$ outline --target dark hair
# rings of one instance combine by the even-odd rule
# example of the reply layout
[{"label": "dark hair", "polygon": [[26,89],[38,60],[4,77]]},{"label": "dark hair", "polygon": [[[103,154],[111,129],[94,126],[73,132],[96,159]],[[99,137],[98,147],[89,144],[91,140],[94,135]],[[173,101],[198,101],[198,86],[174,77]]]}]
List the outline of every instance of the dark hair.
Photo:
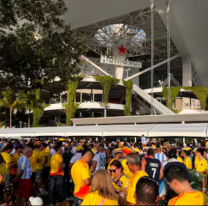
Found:
[{"label": "dark hair", "polygon": [[110,165],[110,166],[114,166],[119,169],[121,168],[121,171],[123,171],[123,167],[120,161],[116,160],[114,160]]},{"label": "dark hair", "polygon": [[147,155],[150,156],[154,156],[154,150],[151,148],[149,148],[147,152]]},{"label": "dark hair", "polygon": [[147,177],[143,177],[137,182],[136,187],[136,199],[140,202],[146,205],[151,205],[155,203],[156,203],[158,194],[159,192],[159,188],[156,182],[153,180]]},{"label": "dark hair", "polygon": [[136,143],[135,142],[134,147],[139,147],[139,145],[140,144]]},{"label": "dark hair", "polygon": [[204,154],[204,149],[200,148],[199,147],[196,151],[200,153],[201,153],[202,157]]},{"label": "dark hair", "polygon": [[188,181],[189,180],[188,171],[181,166],[180,166],[177,164],[173,165],[171,165],[171,166],[164,170],[164,177],[166,178],[167,182],[171,182],[175,179],[182,182],[184,181]]},{"label": "dark hair", "polygon": [[44,143],[40,144],[44,147],[47,147],[46,143]]},{"label": "dark hair", "polygon": [[34,145],[34,149],[39,149],[39,145]]},{"label": "dark hair", "polygon": [[168,157],[171,158],[177,158],[176,151],[176,149],[174,148],[172,149],[168,152]]},{"label": "dark hair", "polygon": [[13,149],[14,148],[12,143],[10,143],[7,145],[6,146],[4,149],[5,151],[8,150]]},{"label": "dark hair", "polygon": [[94,154],[91,149],[87,148],[86,149],[82,151],[82,156],[83,156],[88,152],[90,152],[93,157],[94,155]]}]

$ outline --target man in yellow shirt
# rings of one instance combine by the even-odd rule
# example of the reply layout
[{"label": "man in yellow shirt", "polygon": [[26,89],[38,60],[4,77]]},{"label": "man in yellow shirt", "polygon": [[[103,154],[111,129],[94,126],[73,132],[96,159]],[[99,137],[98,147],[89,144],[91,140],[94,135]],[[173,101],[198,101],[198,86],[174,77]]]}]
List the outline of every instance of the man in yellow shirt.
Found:
[{"label": "man in yellow shirt", "polygon": [[138,153],[129,153],[127,157],[127,164],[129,168],[129,169],[133,174],[129,181],[129,186],[127,190],[127,195],[126,199],[122,198],[119,199],[120,205],[136,205],[135,193],[136,191],[136,185],[140,178],[145,176],[148,177],[148,174],[144,171],[141,170],[141,163],[140,158]]},{"label": "man in yellow shirt", "polygon": [[63,197],[63,192],[64,178],[63,180],[64,172],[63,165],[62,150],[62,145],[59,144],[55,146],[56,153],[52,156],[51,161],[51,169],[50,173],[51,179],[50,192],[50,196],[51,202],[54,206],[57,202],[56,201],[57,199],[59,204],[60,203],[64,200]]},{"label": "man in yellow shirt", "polygon": [[208,164],[207,165],[207,160],[203,157],[204,153],[204,150],[200,148],[198,148],[196,152],[196,157],[198,157],[197,163],[196,161],[195,163],[195,167],[197,168],[195,168],[197,172],[203,174],[201,175],[206,176]]},{"label": "man in yellow shirt", "polygon": [[93,157],[94,154],[93,153],[90,149],[86,149],[83,153],[83,155],[80,160],[76,161],[76,163],[72,165],[71,174],[72,178],[75,185],[74,192],[74,205],[77,206],[81,205],[81,204],[84,199],[86,195],[90,193],[91,177],[91,173],[88,165],[91,161]]},{"label": "man in yellow shirt", "polygon": [[46,143],[42,143],[40,147],[41,152],[45,153],[44,154],[44,158],[43,169],[41,175],[42,183],[43,181],[45,189],[42,189],[42,191],[46,196],[48,193],[48,180],[50,173],[50,166],[51,158],[50,151],[47,147],[47,144]]},{"label": "man in yellow shirt", "polygon": [[183,150],[181,154],[181,156],[182,156],[184,160],[183,161],[184,164],[186,165],[187,169],[192,169],[192,161],[190,157],[189,157],[191,150],[190,148],[186,148],[186,150]]},{"label": "man in yellow shirt", "polygon": [[165,167],[164,171],[165,177],[167,183],[170,187],[178,196],[173,198],[169,201],[168,205],[208,205],[208,197],[203,193],[193,189],[190,184],[189,181],[189,177],[187,169],[186,169],[182,163],[178,163],[174,162],[176,163],[168,163]]},{"label": "man in yellow shirt", "polygon": [[39,192],[39,190],[42,195],[45,194],[42,189],[43,188],[40,188],[42,181],[41,172],[42,174],[43,168],[43,167],[45,159],[45,154],[43,150],[38,153],[36,173],[35,180],[36,186],[37,184],[36,192],[40,193]]},{"label": "man in yellow shirt", "polygon": [[4,149],[4,152],[1,153],[6,163],[6,171],[5,184],[5,188],[11,187],[10,186],[11,170],[11,165],[12,167],[11,163],[12,161],[10,153],[11,153],[13,149],[13,145],[12,144],[8,144]]},{"label": "man in yellow shirt", "polygon": [[127,161],[126,159],[128,154],[133,153],[133,149],[126,146],[127,147],[125,147],[122,149],[124,160],[122,160],[121,164],[122,162],[123,171],[124,175],[125,175],[129,178],[131,178],[133,175],[134,174],[130,171],[128,166],[127,165]]},{"label": "man in yellow shirt", "polygon": [[32,156],[29,159],[32,169],[31,183],[32,185],[31,184],[32,192],[38,193],[36,192],[38,192],[37,189],[37,184],[35,180],[36,178],[37,164],[39,153],[39,147],[38,145],[34,145],[33,150]]}]

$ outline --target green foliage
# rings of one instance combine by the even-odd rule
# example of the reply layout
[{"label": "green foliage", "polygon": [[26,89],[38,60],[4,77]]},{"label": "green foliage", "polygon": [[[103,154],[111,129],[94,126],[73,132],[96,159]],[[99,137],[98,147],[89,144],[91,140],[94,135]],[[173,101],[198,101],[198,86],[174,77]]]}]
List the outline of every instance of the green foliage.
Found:
[{"label": "green foliage", "polygon": [[24,99],[19,96],[19,99],[16,94],[12,89],[8,88],[2,92],[3,99],[0,99],[0,107],[9,109],[10,111],[10,129],[12,126],[12,114],[14,109],[19,110],[17,111],[21,111],[25,105],[26,103]]},{"label": "green foliage", "polygon": [[42,1],[38,0],[14,0],[1,0],[0,7],[0,65],[1,69],[0,78],[0,87],[3,89],[10,87],[18,91],[24,89],[24,90],[41,88],[56,77],[60,77],[61,83],[65,86],[67,85],[68,79],[73,79],[75,75],[79,73],[80,70],[77,65],[78,65],[80,61],[79,56],[85,52],[86,48],[81,40],[77,36],[76,32],[71,30],[69,25],[65,23],[62,17],[67,11],[64,0],[46,0]]},{"label": "green foliage", "polygon": [[[201,108],[202,110],[206,110],[207,101],[208,95],[208,88],[201,86],[197,87],[172,87],[171,90],[171,110],[176,113],[180,112],[177,110],[173,110],[172,107],[175,99],[178,95],[180,91],[180,89],[188,90],[193,92],[193,93],[197,98],[200,102],[201,104]],[[166,104],[168,108],[168,88],[163,88],[163,89],[162,93],[166,101]]]},{"label": "green foliage", "polygon": [[[177,97],[180,92],[181,87],[173,87],[169,88],[171,89],[171,103],[169,104],[168,93],[168,88],[165,88],[164,86],[162,93],[166,101],[166,105],[169,109],[173,111],[173,107],[172,109],[174,102],[175,98]],[[169,108],[169,106],[170,104],[171,106],[171,108]]]},{"label": "green foliage", "polygon": [[76,94],[77,86],[78,88],[79,82],[84,78],[81,76],[77,76],[75,80],[74,81],[70,80],[68,80],[67,91],[67,103],[63,105],[65,109],[66,115],[66,125],[71,127],[72,123],[71,119],[74,117],[77,110],[79,106],[79,104],[75,103],[74,102],[74,98]]},{"label": "green foliage", "polygon": [[127,81],[123,81],[123,83],[126,88],[126,95],[125,99],[126,101],[126,105],[124,107],[124,112],[125,116],[131,116],[131,99],[133,87],[133,82],[129,80]]},{"label": "green foliage", "polygon": [[104,93],[104,105],[107,106],[109,102],[108,103],[109,99],[109,94],[112,86],[119,83],[119,80],[110,76],[94,76],[95,80],[100,82],[103,87]]},{"label": "green foliage", "polygon": [[39,89],[35,89],[37,90],[33,90],[26,92],[28,93],[21,93],[22,96],[25,100],[27,104],[26,103],[26,108],[29,109],[29,113],[31,109],[32,111],[33,109],[33,127],[40,127],[39,123],[40,123],[41,118],[44,112],[44,109],[50,105],[45,104],[43,100],[41,98],[41,90]]},{"label": "green foliage", "polygon": [[192,91],[195,96],[196,96],[198,100],[200,100],[201,105],[201,109],[204,110],[206,110],[207,102],[208,92],[208,88],[201,86],[197,87],[183,87],[183,89]]}]

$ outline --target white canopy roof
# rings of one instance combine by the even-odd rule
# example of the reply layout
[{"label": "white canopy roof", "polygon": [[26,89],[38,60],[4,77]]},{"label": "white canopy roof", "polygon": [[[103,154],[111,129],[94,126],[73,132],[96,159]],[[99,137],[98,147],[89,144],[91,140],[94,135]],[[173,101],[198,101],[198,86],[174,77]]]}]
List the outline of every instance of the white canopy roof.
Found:
[{"label": "white canopy roof", "polygon": [[133,137],[140,136],[144,135],[150,137],[207,137],[208,135],[207,127],[208,125],[207,123],[199,123],[195,124],[150,124],[128,125],[114,125],[92,126],[87,126],[65,127],[50,127],[30,128],[6,129],[0,130],[0,137],[15,137],[19,136],[23,137],[52,136],[69,136],[73,137],[84,136],[94,136],[113,137],[111,136],[120,137]]},{"label": "white canopy roof", "polygon": [[148,135],[150,137],[165,137],[169,136],[178,137],[184,136],[191,137],[206,137],[207,135],[207,123],[202,123],[200,124],[160,124],[157,125],[153,128],[152,128]]}]

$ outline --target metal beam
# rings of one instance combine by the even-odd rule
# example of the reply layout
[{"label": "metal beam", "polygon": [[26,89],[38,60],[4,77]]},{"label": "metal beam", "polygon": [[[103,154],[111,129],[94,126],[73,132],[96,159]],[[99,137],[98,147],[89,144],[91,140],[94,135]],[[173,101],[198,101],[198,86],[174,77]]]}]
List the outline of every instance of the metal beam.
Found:
[{"label": "metal beam", "polygon": [[105,71],[100,67],[98,66],[93,62],[89,59],[83,55],[80,57],[83,61],[84,60],[90,64],[103,73],[107,76],[112,76],[110,74]]},{"label": "metal beam", "polygon": [[181,56],[177,55],[173,57],[172,57],[169,59],[167,59],[157,64],[152,67],[146,69],[140,72],[138,72],[138,73],[131,76],[125,79],[125,81],[127,81],[143,74],[156,68],[162,65],[167,63],[168,62],[173,60]]}]

